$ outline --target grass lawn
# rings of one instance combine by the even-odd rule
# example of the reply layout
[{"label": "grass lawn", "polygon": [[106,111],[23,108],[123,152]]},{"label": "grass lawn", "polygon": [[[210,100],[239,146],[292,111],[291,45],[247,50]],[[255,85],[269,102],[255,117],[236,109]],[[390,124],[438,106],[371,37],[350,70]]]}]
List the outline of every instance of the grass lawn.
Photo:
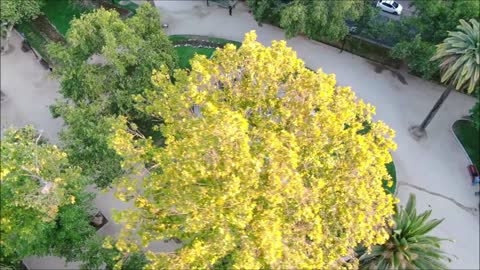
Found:
[{"label": "grass lawn", "polygon": [[40,54],[42,58],[47,59],[45,60],[49,62],[48,53],[47,55],[46,47],[48,43],[48,42],[39,32],[34,29],[30,22],[26,23],[24,23],[16,25],[16,29],[23,34],[30,45],[32,47]]},{"label": "grass lawn", "polygon": [[[389,182],[385,181],[383,182],[383,186],[386,191],[393,195],[395,192],[397,184],[396,173],[394,162],[393,161],[387,164],[386,163],[386,168],[388,172],[388,173],[392,178],[393,183],[391,187],[388,187],[387,184]],[[368,133],[371,129],[371,127],[370,123],[366,122],[363,123],[364,127],[365,128],[357,132],[362,135],[363,135]]]},{"label": "grass lawn", "polygon": [[[196,54],[200,54],[205,55],[208,59],[212,55],[215,50],[214,48],[196,48],[189,46],[179,46],[175,48],[179,57],[179,67],[182,68],[187,68],[187,69],[191,68],[190,61],[194,56]],[[186,35],[172,35],[168,37],[173,43],[191,39],[199,40],[203,40],[218,43],[219,46],[224,45],[228,43],[234,43],[238,48],[241,44],[240,42],[218,38],[202,36]]]},{"label": "grass lawn", "polygon": [[49,20],[64,37],[70,26],[70,21],[75,18],[79,18],[82,13],[90,11],[89,9],[83,8],[78,5],[74,5],[71,1],[65,0],[50,0],[45,2],[44,6],[42,8],[42,12],[46,15]]},{"label": "grass lawn", "polygon": [[139,6],[135,3],[134,2],[130,2],[126,5],[120,5],[119,2],[123,0],[113,0],[113,1],[117,6],[122,7],[126,9],[127,9],[133,13],[133,15],[136,14],[136,10]]},{"label": "grass lawn", "polygon": [[391,187],[388,187],[386,181],[384,181],[383,186],[386,191],[393,195],[395,192],[397,184],[396,173],[395,166],[393,162],[393,161],[390,163],[386,164],[386,167],[389,174],[392,178],[392,180],[393,182]]},{"label": "grass lawn", "polygon": [[179,58],[179,67],[182,68],[186,68],[190,70],[191,66],[189,61],[193,58],[195,54],[201,54],[206,55],[207,59],[208,58],[212,55],[215,50],[214,48],[195,48],[187,46],[181,46],[174,49],[178,52],[177,53]]},{"label": "grass lawn", "polygon": [[458,139],[461,143],[471,160],[476,167],[480,169],[480,142],[479,140],[480,136],[480,132],[474,127],[472,122],[467,120],[457,120],[453,125],[453,130]]},{"label": "grass lawn", "polygon": [[237,46],[238,48],[241,44],[241,42],[212,37],[203,36],[189,35],[170,35],[169,37],[170,41],[172,41],[174,43],[178,41],[182,41],[190,39],[205,40],[218,43],[222,45],[224,45],[228,43],[231,43]]}]

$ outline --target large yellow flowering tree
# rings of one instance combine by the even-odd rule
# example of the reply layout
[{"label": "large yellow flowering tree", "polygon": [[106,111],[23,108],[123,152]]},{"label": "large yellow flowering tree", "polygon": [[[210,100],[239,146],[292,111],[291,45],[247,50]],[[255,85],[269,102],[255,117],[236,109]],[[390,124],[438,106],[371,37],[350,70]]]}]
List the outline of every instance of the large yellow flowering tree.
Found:
[{"label": "large yellow flowering tree", "polygon": [[[192,71],[176,70],[173,80],[167,72],[155,71],[153,79],[158,89],[136,98],[144,111],[164,121],[158,128],[166,140],[161,145],[138,133],[135,126],[123,118],[117,120],[111,144],[124,159],[122,166],[132,173],[119,181],[117,195],[121,199],[134,201],[137,208],[117,213],[116,218],[126,224],[116,247],[127,253],[149,245],[150,241],[173,238],[181,239],[183,247],[172,253],[147,253],[151,269],[176,269],[214,268],[220,265],[244,269],[272,268],[277,269],[311,268],[322,269],[339,267],[343,262],[341,258],[352,254],[352,249],[360,244],[367,246],[384,242],[389,237],[385,227],[390,223],[395,199],[382,189],[382,179],[390,179],[384,165],[392,160],[389,151],[396,147],[392,139],[394,132],[383,123],[372,121],[374,108],[355,97],[350,88],[337,86],[334,76],[308,70],[285,41],[273,41],[271,47],[265,47],[256,41],[255,32],[247,33],[241,48],[230,45],[216,51],[212,60],[199,55],[192,60]],[[372,129],[365,134],[364,129],[367,122]],[[136,180],[135,173],[144,178],[139,184]]]}]

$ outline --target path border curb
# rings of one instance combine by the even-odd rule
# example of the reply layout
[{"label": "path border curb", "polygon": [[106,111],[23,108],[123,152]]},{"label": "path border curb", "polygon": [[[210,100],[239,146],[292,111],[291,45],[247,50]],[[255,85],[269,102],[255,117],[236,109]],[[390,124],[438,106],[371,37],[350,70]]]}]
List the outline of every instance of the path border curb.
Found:
[{"label": "path border curb", "polygon": [[460,141],[455,133],[454,128],[453,129],[454,124],[458,121],[468,121],[472,122],[471,120],[463,118],[459,119],[458,119],[453,122],[450,127],[450,131],[452,132],[453,136],[463,151],[467,158],[470,163],[470,164],[474,164],[473,163],[470,157],[465,149],[463,145]]}]

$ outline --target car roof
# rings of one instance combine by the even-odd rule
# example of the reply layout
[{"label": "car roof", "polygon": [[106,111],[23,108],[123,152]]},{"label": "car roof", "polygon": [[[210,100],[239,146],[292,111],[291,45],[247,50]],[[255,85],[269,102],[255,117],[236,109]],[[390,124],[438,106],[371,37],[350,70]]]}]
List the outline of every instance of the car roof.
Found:
[{"label": "car roof", "polygon": [[382,3],[384,3],[392,4],[396,1],[392,0],[381,0]]}]

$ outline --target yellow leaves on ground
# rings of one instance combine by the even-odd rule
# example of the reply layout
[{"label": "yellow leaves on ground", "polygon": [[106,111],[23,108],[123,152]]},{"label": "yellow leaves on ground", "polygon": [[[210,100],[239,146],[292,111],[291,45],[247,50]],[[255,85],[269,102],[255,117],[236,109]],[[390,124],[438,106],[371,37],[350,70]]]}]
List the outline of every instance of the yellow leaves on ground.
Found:
[{"label": "yellow leaves on ground", "polygon": [[[174,254],[149,254],[152,268],[207,268],[222,262],[232,268],[315,268],[320,269],[340,267],[339,259],[350,254],[352,249],[360,244],[369,245],[386,241],[387,232],[383,229],[392,219],[394,198],[382,189],[382,179],[389,179],[384,165],[391,160],[389,152],[396,147],[393,141],[394,132],[382,122],[372,122],[374,108],[358,99],[350,88],[336,85],[335,76],[308,70],[284,41],[273,42],[271,47],[265,47],[256,41],[255,32],[247,33],[240,49],[230,44],[216,51],[212,60],[198,55],[193,59],[191,71],[176,70],[174,83],[164,70],[154,72],[152,79],[161,91],[150,91],[137,99],[139,108],[152,115],[164,119],[164,124],[158,127],[165,139],[165,147],[158,147],[145,140],[135,138],[125,130],[126,119],[119,119],[111,143],[124,158],[125,164],[132,168],[140,162],[158,165],[158,170],[151,171],[143,180],[143,186],[139,188],[128,179],[122,179],[120,185],[124,191],[118,193],[124,200],[128,194],[136,198],[137,216],[123,215],[120,219],[136,232],[146,245],[148,241],[174,237],[183,240],[184,247]],[[367,125],[371,129],[367,132],[363,132]]]}]

